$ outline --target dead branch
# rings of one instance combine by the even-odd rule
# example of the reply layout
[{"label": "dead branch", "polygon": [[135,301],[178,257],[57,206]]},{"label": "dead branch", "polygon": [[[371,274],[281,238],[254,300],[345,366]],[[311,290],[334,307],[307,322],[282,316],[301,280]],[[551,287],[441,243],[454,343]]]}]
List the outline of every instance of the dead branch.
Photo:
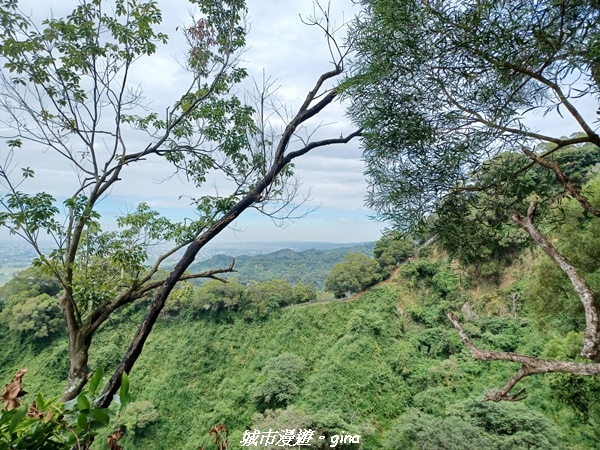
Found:
[{"label": "dead branch", "polygon": [[503,352],[484,350],[479,349],[474,345],[461,324],[455,315],[451,311],[447,311],[446,315],[453,324],[460,336],[462,342],[470,351],[473,358],[485,361],[507,361],[521,364],[521,369],[514,375],[510,379],[503,388],[486,396],[483,400],[496,402],[503,401],[518,401],[526,398],[525,387],[513,394],[508,394],[520,380],[528,376],[545,373],[570,373],[576,375],[591,376],[600,374],[600,364],[596,363],[581,363],[549,360],[532,357],[510,352]]}]

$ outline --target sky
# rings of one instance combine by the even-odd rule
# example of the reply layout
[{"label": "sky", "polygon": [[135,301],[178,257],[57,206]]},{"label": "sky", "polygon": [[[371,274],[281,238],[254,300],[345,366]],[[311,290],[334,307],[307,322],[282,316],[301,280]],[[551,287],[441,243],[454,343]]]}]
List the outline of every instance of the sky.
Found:
[{"label": "sky", "polygon": [[[295,173],[301,182],[299,198],[308,198],[297,214],[309,213],[304,217],[278,224],[254,210],[247,210],[229,229],[222,232],[216,241],[225,242],[318,241],[331,242],[361,242],[378,240],[385,226],[372,219],[373,213],[363,205],[367,186],[363,174],[364,168],[358,139],[349,144],[321,149],[304,156],[296,161]],[[313,0],[278,1],[274,0],[248,0],[248,46],[241,58],[241,66],[247,68],[250,76],[244,86],[251,88],[255,79],[259,84],[264,76],[274,79],[279,100],[291,111],[296,111],[320,74],[333,68],[324,33],[316,27],[307,26],[301,22],[315,13]],[[199,196],[197,189],[180,176],[170,177],[172,169],[157,159],[148,160],[125,169],[119,181],[99,206],[106,228],[115,228],[114,217],[133,209],[139,202],[145,202],[169,218],[176,219],[191,217],[188,196]],[[159,0],[158,4],[163,12],[163,24],[159,29],[169,35],[169,44],[150,57],[138,62],[132,76],[133,84],[143,86],[146,103],[155,110],[162,111],[177,99],[186,83],[187,75],[177,62],[183,60],[186,47],[181,32],[182,25],[189,24],[194,11],[193,5],[181,0]],[[32,166],[37,176],[22,187],[30,192],[49,191],[59,200],[69,196],[77,182],[72,170],[50,152],[30,148],[15,155],[13,162],[21,166]],[[353,130],[344,113],[344,105],[334,104],[311,125],[327,124],[318,131],[320,138],[344,136]],[[54,16],[63,15],[73,3],[54,0],[45,3],[46,11],[34,0],[21,0],[21,8],[42,19],[51,7]],[[350,0],[332,0],[329,7],[335,25],[339,26],[351,19],[359,10]],[[223,189],[219,180],[214,180],[200,193],[213,194],[215,187]],[[132,136],[133,145],[144,146],[148,143]],[[343,41],[343,31],[338,35]]]},{"label": "sky", "polygon": [[[228,229],[217,238],[216,242],[262,242],[285,241],[362,242],[378,240],[386,226],[372,219],[374,213],[363,206],[367,185],[365,179],[359,139],[346,145],[328,147],[309,153],[296,161],[295,173],[301,181],[300,198],[309,197],[300,212],[313,211],[299,220],[287,221],[284,227],[277,226],[269,218],[249,209]],[[248,47],[241,59],[241,66],[247,68],[250,75],[244,87],[251,88],[255,79],[259,84],[264,76],[274,79],[279,99],[292,112],[296,111],[320,74],[331,69],[331,60],[323,32],[316,27],[310,27],[301,20],[315,14],[313,0],[248,0]],[[99,205],[107,229],[117,228],[113,218],[135,208],[138,203],[145,202],[169,218],[176,219],[191,217],[188,197],[214,193],[215,185],[223,194],[221,181],[213,180],[200,192],[183,178],[172,174],[171,168],[157,159],[150,159],[125,169],[121,180]],[[186,83],[187,75],[177,61],[183,61],[186,47],[181,31],[182,26],[190,23],[194,8],[184,0],[157,0],[165,18],[159,30],[170,35],[169,44],[150,57],[139,60],[132,75],[133,84],[144,89],[146,103],[155,111],[163,111],[177,99]],[[15,155],[13,162],[21,167],[29,165],[36,170],[36,177],[23,187],[31,192],[48,191],[60,200],[70,196],[77,181],[70,168],[52,154],[39,148],[28,147]],[[343,105],[334,104],[317,119],[326,125],[318,131],[321,138],[345,135],[354,130],[345,115]],[[530,117],[531,128],[541,131],[551,129],[552,134],[568,135],[578,128],[568,115],[565,120],[542,114]],[[21,0],[22,8],[41,20],[52,11],[55,16],[64,15],[75,1],[51,0],[43,3],[43,8],[37,0]],[[351,0],[331,0],[329,4],[332,19],[337,27],[352,19],[360,8]],[[597,105],[588,104],[583,107],[591,123],[595,121]],[[149,141],[131,135],[130,147],[145,147]],[[5,147],[0,145],[0,152],[5,152]],[[338,36],[343,40],[343,29]]]}]

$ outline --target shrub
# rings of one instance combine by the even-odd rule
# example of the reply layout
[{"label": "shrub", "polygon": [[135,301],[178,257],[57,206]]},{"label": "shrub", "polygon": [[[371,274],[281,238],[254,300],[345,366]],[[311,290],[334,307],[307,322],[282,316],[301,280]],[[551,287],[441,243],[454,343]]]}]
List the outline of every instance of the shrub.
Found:
[{"label": "shrub", "polygon": [[299,282],[294,288],[293,293],[294,303],[305,303],[310,302],[316,300],[317,296],[317,292],[315,286],[311,284]]},{"label": "shrub", "polygon": [[263,381],[253,387],[253,396],[258,402],[267,407],[282,406],[286,406],[299,394],[300,390],[301,375],[305,367],[304,361],[297,355],[290,353],[284,353],[276,357],[268,360],[262,370]]},{"label": "shrub", "polygon": [[[72,448],[88,448],[97,434],[109,426],[112,412],[107,409],[94,407],[94,398],[104,371],[97,371],[90,379],[83,391],[74,399],[63,404],[54,400],[48,400],[39,392],[31,404],[21,404],[21,397],[27,393],[22,388],[22,379],[28,369],[23,369],[15,374],[10,384],[5,387],[2,397],[4,404],[0,412],[0,449],[70,450]],[[129,381],[125,374],[120,392],[121,412],[129,401]],[[116,442],[121,438],[121,431],[108,437]]]},{"label": "shrub", "polygon": [[117,423],[117,426],[122,425],[126,428],[127,432],[130,432],[134,434],[139,433],[144,430],[147,426],[152,424],[158,420],[159,415],[153,403],[144,400],[130,403],[126,411]]},{"label": "shrub", "polygon": [[336,265],[326,279],[325,290],[333,292],[336,298],[341,298],[350,293],[356,293],[374,285],[384,279],[384,273],[376,261],[362,254],[348,254],[344,262]]}]

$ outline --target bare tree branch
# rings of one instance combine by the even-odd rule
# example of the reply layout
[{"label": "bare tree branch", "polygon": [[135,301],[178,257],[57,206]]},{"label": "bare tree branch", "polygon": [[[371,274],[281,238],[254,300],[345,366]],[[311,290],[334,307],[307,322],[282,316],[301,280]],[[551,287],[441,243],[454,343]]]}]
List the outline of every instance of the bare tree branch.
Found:
[{"label": "bare tree branch", "polygon": [[537,155],[533,152],[525,147],[521,149],[532,161],[554,172],[559,182],[566,188],[570,195],[578,201],[583,207],[587,211],[600,218],[600,210],[593,206],[589,201],[587,197],[582,194],[580,189],[573,185],[565,173],[561,169],[557,163],[549,161]]},{"label": "bare tree branch", "polygon": [[521,389],[514,394],[508,394],[520,380],[528,376],[545,373],[554,373],[558,372],[578,375],[591,376],[600,374],[600,364],[594,363],[586,364],[582,363],[548,360],[507,352],[501,352],[478,349],[473,343],[457,318],[451,311],[447,311],[446,315],[452,323],[459,334],[462,342],[470,351],[474,359],[486,361],[505,361],[518,363],[522,365],[521,369],[514,375],[510,379],[504,387],[498,391],[486,396],[484,400],[499,401],[518,401],[526,398],[525,389]]}]

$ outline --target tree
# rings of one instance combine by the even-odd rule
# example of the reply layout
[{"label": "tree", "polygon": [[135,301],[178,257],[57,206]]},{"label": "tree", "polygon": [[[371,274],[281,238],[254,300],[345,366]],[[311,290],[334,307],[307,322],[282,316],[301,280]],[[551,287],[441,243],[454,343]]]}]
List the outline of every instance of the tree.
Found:
[{"label": "tree", "polygon": [[249,285],[245,292],[243,308],[244,310],[244,317],[247,319],[264,318],[274,311],[278,310],[280,307],[292,304],[294,299],[293,296],[293,291],[290,285],[284,280],[273,280],[263,282],[253,283]]},{"label": "tree", "polygon": [[302,380],[302,373],[305,368],[305,362],[298,356],[291,353],[283,353],[280,355],[270,359],[266,362],[262,370],[262,381],[253,387],[253,397],[259,402],[267,406],[287,406],[300,392],[300,384]]},{"label": "tree", "polygon": [[[200,273],[185,273],[199,251],[248,208],[257,208],[276,219],[289,214],[294,186],[290,162],[316,148],[346,143],[358,135],[357,131],[345,137],[318,140],[299,136],[305,125],[338,97],[335,80],[344,70],[345,49],[332,45],[333,69],[321,75],[296,113],[279,130],[268,122],[277,105],[267,82],[254,97],[256,108],[243,103],[234,93],[234,86],[246,76],[246,71],[238,66],[238,56],[245,43],[244,15],[247,9],[243,0],[191,0],[201,15],[184,31],[189,45],[186,64],[190,82],[164,114],[147,110],[140,87],[131,85],[131,70],[140,59],[153,56],[158,46],[166,44],[168,36],[155,30],[162,20],[156,1],[116,0],[110,9],[97,0],[84,0],[65,18],[51,17],[39,25],[20,10],[16,1],[8,0],[1,3],[2,69],[0,79],[5,124],[11,131],[5,161],[0,168],[2,187],[0,224],[27,241],[38,253],[35,263],[53,275],[61,284],[60,302],[68,333],[70,368],[63,400],[75,398],[86,381],[88,354],[95,333],[113,313],[150,294],[152,298],[144,318],[118,368],[114,372],[98,405],[107,406],[118,388],[123,374],[130,372],[169,295],[179,281],[200,277],[217,278],[219,273],[233,271],[233,265]],[[195,219],[174,223],[143,204],[118,219],[119,231],[106,232],[101,229],[97,203],[127,174],[129,168],[148,158],[164,159],[201,188],[211,173],[229,180],[232,190],[224,195],[205,195],[191,199]],[[64,215],[51,192],[25,193],[20,184],[35,175],[33,168],[23,167],[19,176],[11,159],[24,150],[36,149],[36,145],[47,149],[71,168],[78,185],[63,203]],[[148,263],[149,245],[174,242],[172,248]],[[167,276],[158,276],[166,259],[180,250],[185,251]],[[42,234],[50,235],[56,246],[48,254],[39,246]],[[334,43],[327,21],[316,22]],[[139,148],[136,139],[147,141]]]},{"label": "tree", "polygon": [[231,312],[238,311],[243,301],[243,298],[246,292],[246,288],[236,279],[229,278],[225,284],[218,280],[210,280],[197,289],[193,290],[189,300],[192,305],[194,317],[200,315],[207,311],[210,311],[218,315],[229,316]]},{"label": "tree", "polygon": [[335,265],[326,280],[325,287],[327,291],[333,292],[336,298],[341,298],[350,293],[356,293],[369,287],[384,279],[384,275],[382,270],[377,262],[363,254],[349,254],[342,263]]},{"label": "tree", "polygon": [[293,289],[293,293],[294,303],[307,303],[316,300],[317,296],[317,291],[315,287],[312,283],[304,283],[300,282],[295,285]]},{"label": "tree", "polygon": [[56,296],[60,291],[60,286],[54,278],[46,276],[36,269],[31,268],[20,272],[11,280],[0,288],[0,323],[7,325],[10,331],[26,335],[31,335],[35,338],[39,339],[47,337],[59,332],[62,328],[61,312],[59,302]]},{"label": "tree", "polygon": [[397,265],[404,261],[413,255],[415,248],[414,242],[410,236],[404,236],[396,231],[392,230],[387,232],[377,241],[373,254],[375,258],[382,268],[392,267]]},{"label": "tree", "polygon": [[[354,24],[352,35],[358,49],[353,76],[346,82],[351,99],[350,114],[364,130],[364,153],[370,185],[368,204],[401,229],[410,229],[436,210],[442,198],[476,198],[472,193],[485,192],[487,201],[482,210],[496,203],[494,215],[498,212],[522,229],[568,276],[584,308],[586,321],[582,354],[596,364],[544,360],[508,353],[479,350],[473,345],[456,316],[448,311],[448,316],[476,359],[513,361],[521,364],[521,370],[499,391],[488,396],[492,400],[514,400],[522,398],[524,391],[508,394],[521,378],[537,373],[566,372],[582,375],[600,374],[600,330],[595,296],[586,281],[534,223],[538,209],[551,204],[556,198],[520,176],[535,166],[541,168],[554,177],[561,193],[573,197],[588,214],[600,218],[600,212],[567,175],[564,165],[554,155],[567,146],[579,146],[588,150],[600,146],[600,137],[576,99],[596,100],[599,91],[600,35],[597,26],[600,10],[597,2],[533,0],[445,2],[413,1],[397,2],[364,0],[364,14]],[[569,118],[580,130],[569,138],[538,132],[528,121],[536,111]],[[507,155],[500,164],[485,164],[501,155]]]}]

